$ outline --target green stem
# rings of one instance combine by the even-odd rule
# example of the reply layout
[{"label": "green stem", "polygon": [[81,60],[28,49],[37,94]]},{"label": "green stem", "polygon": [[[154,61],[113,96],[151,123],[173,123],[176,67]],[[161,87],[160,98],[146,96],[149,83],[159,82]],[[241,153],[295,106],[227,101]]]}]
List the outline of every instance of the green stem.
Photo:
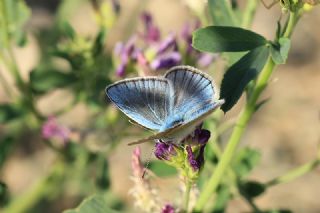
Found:
[{"label": "green stem", "polygon": [[52,168],[52,169],[47,176],[41,179],[36,183],[27,191],[13,200],[4,210],[3,208],[3,212],[10,213],[21,213],[26,212],[32,208],[34,206],[43,198],[47,195],[48,195],[50,191],[54,190],[57,185],[58,181],[60,184],[60,179],[64,176],[65,170],[66,172],[65,165],[61,162],[57,162]]},{"label": "green stem", "polygon": [[186,185],[185,183],[186,188],[185,195],[184,193],[183,208],[184,212],[188,212],[190,194],[192,185],[192,182],[191,182],[187,180]]},{"label": "green stem", "polygon": [[258,4],[259,1],[255,0],[248,0],[244,12],[242,20],[242,27],[247,29],[248,27],[249,29],[252,24],[252,22],[256,12]]},{"label": "green stem", "polygon": [[[201,194],[197,201],[195,208],[195,212],[201,212],[204,207],[212,195],[214,194],[231,162],[241,138],[245,129],[255,110],[257,100],[266,86],[275,67],[275,64],[270,56],[269,57],[265,66],[261,72],[258,78],[253,91],[248,100],[244,108],[241,112],[239,116],[230,138],[228,142],[225,150],[215,170]],[[293,30],[298,18],[299,17],[295,14],[290,13],[289,21],[286,29],[284,35],[288,37],[291,36]]]},{"label": "green stem", "polygon": [[290,12],[289,17],[289,18],[286,28],[285,32],[283,33],[283,37],[290,38],[292,34],[294,28],[297,23],[298,19],[299,21],[300,15],[298,12],[294,13],[295,12]]},{"label": "green stem", "polygon": [[12,97],[12,93],[10,89],[10,87],[4,76],[1,71],[0,69],[0,81],[2,86],[5,91],[6,94],[10,97]]},{"label": "green stem", "polygon": [[320,163],[320,161],[319,159],[315,159],[317,160],[312,161],[301,166],[292,170],[287,173],[283,175],[278,177],[271,180],[266,183],[266,186],[270,187],[275,185],[289,182],[302,176],[318,167]]}]

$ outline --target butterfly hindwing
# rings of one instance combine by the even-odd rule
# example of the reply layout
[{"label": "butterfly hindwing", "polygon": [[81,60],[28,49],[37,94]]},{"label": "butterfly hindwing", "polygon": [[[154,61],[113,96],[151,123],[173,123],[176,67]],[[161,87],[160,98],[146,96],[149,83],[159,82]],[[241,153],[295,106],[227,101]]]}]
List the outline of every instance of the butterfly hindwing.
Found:
[{"label": "butterfly hindwing", "polygon": [[198,109],[204,107],[208,102],[212,103],[216,92],[212,81],[209,76],[203,73],[195,68],[188,66],[178,66],[171,69],[165,74],[165,78],[169,80],[173,86],[174,94],[174,110],[175,112],[183,114],[189,111],[196,108]]},{"label": "butterfly hindwing", "polygon": [[172,109],[173,103],[170,98],[171,91],[170,86],[167,79],[152,77],[148,78],[136,78],[120,81],[107,87],[106,92],[108,96],[117,106],[120,110],[124,113],[132,120],[148,129],[159,131],[160,128],[165,121],[169,114]]},{"label": "butterfly hindwing", "polygon": [[[134,145],[157,139],[176,139],[178,135],[184,135],[184,131],[185,132],[185,136],[191,133],[187,131],[187,130],[191,128],[192,129],[199,125],[203,120],[213,112],[225,102],[223,100],[219,100],[213,103],[207,103],[204,107],[197,109],[193,110],[186,114],[187,118],[185,123],[174,126],[162,132],[153,135],[146,138],[140,139],[136,141],[130,143],[127,145]],[[175,142],[180,142],[178,141],[172,141]]]}]

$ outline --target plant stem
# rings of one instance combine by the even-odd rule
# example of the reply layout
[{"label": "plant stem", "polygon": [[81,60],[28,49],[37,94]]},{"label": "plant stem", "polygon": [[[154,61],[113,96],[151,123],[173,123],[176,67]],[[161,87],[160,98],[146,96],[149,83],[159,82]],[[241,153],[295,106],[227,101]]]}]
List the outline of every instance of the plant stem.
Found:
[{"label": "plant stem", "polygon": [[184,212],[188,212],[190,193],[192,185],[192,183],[188,180],[186,180],[186,185],[185,183],[186,190],[184,196],[183,204],[183,208]]},{"label": "plant stem", "polygon": [[320,159],[316,159],[316,160],[309,162],[299,167],[294,169],[283,175],[273,179],[267,182],[266,185],[268,187],[283,183],[286,183],[298,178],[301,176],[302,176],[316,168],[320,163]]},{"label": "plant stem", "polygon": [[247,29],[248,27],[249,29],[252,24],[252,22],[255,15],[258,4],[259,1],[255,0],[248,0],[246,4],[246,8],[245,8],[242,20],[242,27]]},{"label": "plant stem", "polygon": [[[228,142],[225,150],[214,172],[208,182],[206,186],[200,195],[197,201],[195,208],[195,212],[201,212],[211,196],[214,194],[231,162],[244,131],[255,110],[257,100],[266,86],[275,67],[275,64],[270,55],[265,65],[258,78],[252,93],[249,98],[244,108],[241,112]],[[284,37],[290,37],[299,17],[295,13],[290,13],[288,24],[284,33]]]},{"label": "plant stem", "polygon": [[10,89],[10,87],[1,71],[0,69],[0,81],[2,86],[5,91],[6,94],[10,97],[12,97],[12,93]]}]

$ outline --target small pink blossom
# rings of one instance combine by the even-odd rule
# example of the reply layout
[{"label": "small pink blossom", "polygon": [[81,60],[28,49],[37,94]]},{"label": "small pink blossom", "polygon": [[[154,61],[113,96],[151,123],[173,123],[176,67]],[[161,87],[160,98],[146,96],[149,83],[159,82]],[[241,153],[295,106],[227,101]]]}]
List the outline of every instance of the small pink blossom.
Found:
[{"label": "small pink blossom", "polygon": [[55,117],[51,116],[50,116],[47,121],[43,124],[42,129],[42,137],[47,140],[54,139],[60,140],[65,143],[70,139],[70,130],[66,127],[62,126],[58,124]]}]

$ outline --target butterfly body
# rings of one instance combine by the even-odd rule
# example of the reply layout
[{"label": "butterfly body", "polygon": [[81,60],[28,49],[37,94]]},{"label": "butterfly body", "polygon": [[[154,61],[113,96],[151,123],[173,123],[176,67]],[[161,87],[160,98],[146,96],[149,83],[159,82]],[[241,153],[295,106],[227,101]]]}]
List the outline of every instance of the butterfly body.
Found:
[{"label": "butterfly body", "polygon": [[224,103],[224,100],[217,100],[216,96],[217,92],[212,81],[208,75],[190,66],[178,66],[171,69],[162,77],[153,77],[135,78],[123,80],[111,85],[106,88],[106,93],[112,102],[132,120],[140,125],[157,133],[150,137],[133,142],[132,144],[139,143],[151,140],[159,139],[167,141],[179,142],[192,132],[207,116]]}]

